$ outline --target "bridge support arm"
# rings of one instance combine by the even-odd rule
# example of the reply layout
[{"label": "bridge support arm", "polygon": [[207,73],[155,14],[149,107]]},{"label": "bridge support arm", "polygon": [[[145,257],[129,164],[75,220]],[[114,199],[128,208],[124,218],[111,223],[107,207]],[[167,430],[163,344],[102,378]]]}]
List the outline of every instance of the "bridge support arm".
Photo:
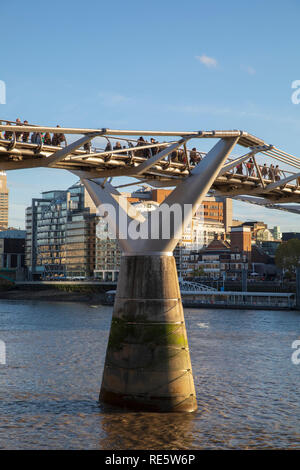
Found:
[{"label": "bridge support arm", "polygon": [[102,135],[102,132],[95,134],[88,134],[82,137],[76,141],[59,150],[58,150],[51,155],[51,156],[46,159],[46,166],[51,167],[52,167],[58,162],[62,160],[86,143],[91,141],[94,138],[98,136]]},{"label": "bridge support arm", "polygon": [[[102,179],[91,180],[85,177],[82,181],[99,211],[102,207],[107,213],[106,219],[112,232],[115,233],[120,247],[123,252],[132,252],[134,249],[134,241],[128,237],[128,225],[132,220],[142,223],[146,220],[127,200],[124,196],[120,193],[108,182]],[[82,172],[73,171],[72,173],[83,176]]]},{"label": "bridge support arm", "polygon": [[293,174],[283,179],[279,179],[279,180],[272,183],[269,183],[265,188],[263,192],[266,193],[267,193],[275,189],[285,185],[294,180],[298,180],[299,177],[300,179],[300,172]]},{"label": "bridge support arm", "polygon": [[173,231],[174,236],[168,240],[161,240],[163,251],[173,251],[178,242],[181,238],[185,228],[187,227],[220,171],[228,156],[238,141],[238,138],[234,138],[220,139],[217,143],[196,166],[191,172],[190,176],[177,186],[171,194],[166,199],[163,203],[170,207],[175,204],[180,204],[183,216],[181,223],[178,219],[174,219]]}]

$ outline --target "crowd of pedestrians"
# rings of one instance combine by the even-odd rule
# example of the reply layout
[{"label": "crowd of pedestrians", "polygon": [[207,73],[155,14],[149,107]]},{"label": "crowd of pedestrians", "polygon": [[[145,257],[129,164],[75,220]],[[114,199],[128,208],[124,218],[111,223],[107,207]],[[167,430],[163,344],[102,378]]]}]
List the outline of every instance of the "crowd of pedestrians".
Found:
[{"label": "crowd of pedestrians", "polygon": [[[128,155],[133,155],[139,157],[146,158],[150,158],[155,155],[164,150],[165,146],[160,144],[158,141],[151,137],[149,142],[141,136],[137,140],[135,146],[132,141],[128,141],[128,147],[122,146],[118,140],[113,147],[109,140],[104,151],[106,152],[113,151],[117,152],[122,150],[122,153]],[[177,149],[173,151],[164,158],[170,162],[184,163],[187,164],[189,160],[190,165],[195,165],[202,160],[202,156],[200,152],[199,153],[195,147],[191,150],[186,151],[182,149]],[[123,152],[124,148],[128,151]]]},{"label": "crowd of pedestrians", "polygon": [[[5,123],[7,126],[11,126],[11,130],[6,130],[4,134],[4,139],[9,140],[13,140],[14,138],[19,142],[40,144],[58,146],[62,146],[62,144],[67,144],[65,135],[61,133],[55,133],[51,136],[49,132],[44,133],[42,132],[34,132],[30,133],[25,130],[25,127],[29,125],[28,121],[26,120],[22,123],[18,117],[15,122],[15,126],[24,126],[24,132],[20,131],[14,132],[14,125],[10,122]],[[56,127],[58,128],[61,126],[57,125]],[[0,138],[3,138],[1,134]]]},{"label": "crowd of pedestrians", "polygon": [[261,174],[262,178],[267,179],[273,181],[279,181],[281,174],[283,174],[282,170],[280,170],[279,165],[274,166],[272,163],[269,168],[265,162],[263,165],[259,165],[256,167],[252,158],[250,158],[245,164],[241,163],[237,165],[235,170],[237,174],[244,174],[244,164],[246,170],[245,174],[248,176],[254,176],[259,177],[259,171]]}]

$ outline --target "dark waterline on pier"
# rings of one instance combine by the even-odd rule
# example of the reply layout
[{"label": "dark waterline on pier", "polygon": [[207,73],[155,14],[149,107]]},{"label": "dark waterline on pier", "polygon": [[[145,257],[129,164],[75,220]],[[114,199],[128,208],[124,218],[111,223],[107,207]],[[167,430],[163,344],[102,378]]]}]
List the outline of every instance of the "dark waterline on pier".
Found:
[{"label": "dark waterline on pier", "polygon": [[135,413],[106,408],[97,404],[111,315],[111,307],[95,306],[80,303],[0,301],[0,340],[5,341],[7,350],[7,365],[0,365],[0,449],[159,449],[250,448],[300,448],[300,402],[299,398],[300,366],[294,365],[291,360],[293,341],[300,338],[300,311],[248,311],[201,309],[185,309],[187,328],[199,409],[193,414],[169,414]]}]

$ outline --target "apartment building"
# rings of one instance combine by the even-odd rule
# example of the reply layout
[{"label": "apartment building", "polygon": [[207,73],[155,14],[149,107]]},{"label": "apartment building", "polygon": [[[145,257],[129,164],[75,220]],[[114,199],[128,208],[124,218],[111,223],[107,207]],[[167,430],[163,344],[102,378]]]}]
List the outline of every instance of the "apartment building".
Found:
[{"label": "apartment building", "polygon": [[45,279],[66,278],[85,278],[93,275],[95,264],[95,240],[96,208],[87,191],[81,183],[77,183],[66,190],[47,191],[42,193],[42,198],[33,199],[31,206],[26,209],[26,255],[25,259],[29,277],[34,279],[40,277]]},{"label": "apartment building", "polygon": [[221,236],[216,234],[214,239],[207,247],[203,247],[200,251],[191,252],[188,263],[187,276],[192,277],[204,276],[213,279],[218,279],[224,275],[227,279],[241,280],[243,272],[248,270],[250,260],[251,252],[248,251],[248,239],[243,230],[239,230],[235,232],[231,232],[231,241],[226,241],[225,236]]}]

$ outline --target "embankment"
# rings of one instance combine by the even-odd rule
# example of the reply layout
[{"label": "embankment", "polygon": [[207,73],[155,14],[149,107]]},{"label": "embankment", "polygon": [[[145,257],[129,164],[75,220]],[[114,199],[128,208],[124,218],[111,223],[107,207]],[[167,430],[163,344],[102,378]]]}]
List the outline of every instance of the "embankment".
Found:
[{"label": "embankment", "polygon": [[52,301],[61,301],[99,303],[104,299],[105,291],[109,289],[102,286],[87,286],[77,285],[67,286],[62,284],[60,285],[56,284],[52,286],[34,285],[28,286],[0,285],[0,300],[34,300],[51,302]]}]

